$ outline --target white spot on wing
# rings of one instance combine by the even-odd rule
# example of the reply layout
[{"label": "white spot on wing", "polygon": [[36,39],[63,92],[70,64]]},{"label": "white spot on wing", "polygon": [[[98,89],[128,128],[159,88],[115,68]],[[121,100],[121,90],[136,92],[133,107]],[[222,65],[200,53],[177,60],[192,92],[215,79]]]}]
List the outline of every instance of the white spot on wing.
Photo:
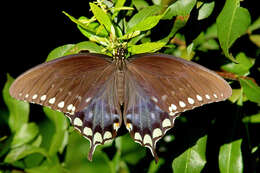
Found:
[{"label": "white spot on wing", "polygon": [[44,96],[41,96],[40,100],[43,101],[47,100],[46,99],[46,95],[42,95]]},{"label": "white spot on wing", "polygon": [[74,106],[71,104],[67,106],[67,110],[70,111],[71,111]]},{"label": "white spot on wing", "polygon": [[170,113],[171,112],[177,110],[177,106],[173,104],[171,104],[169,108]]},{"label": "white spot on wing", "polygon": [[50,99],[49,102],[50,104],[54,104],[55,102],[55,97],[54,97]]},{"label": "white spot on wing", "polygon": [[194,100],[193,99],[189,97],[188,100],[189,104],[194,104]]},{"label": "white spot on wing", "polygon": [[137,140],[143,141],[142,140],[142,138],[139,132],[136,132],[134,135],[134,139]]},{"label": "white spot on wing", "polygon": [[87,104],[91,99],[91,97],[89,97],[85,100],[86,102]]},{"label": "white spot on wing", "polygon": [[104,139],[108,139],[112,138],[112,133],[108,131],[107,130],[104,134]]},{"label": "white spot on wing", "polygon": [[25,98],[28,98],[29,96],[29,94],[27,94],[26,93]]},{"label": "white spot on wing", "polygon": [[85,127],[83,131],[84,134],[88,136],[92,136],[93,134],[93,133],[91,129],[92,128],[86,127]]},{"label": "white spot on wing", "polygon": [[216,98],[218,98],[216,94],[214,92],[213,96]]},{"label": "white spot on wing", "polygon": [[102,140],[102,135],[98,132],[97,131],[94,135],[93,140],[93,144],[97,143],[95,142],[100,142],[101,144]]},{"label": "white spot on wing", "polygon": [[151,135],[145,134],[143,142],[145,144],[150,144],[152,147],[152,140],[150,136]]},{"label": "white spot on wing", "polygon": [[33,95],[32,99],[35,99],[39,96],[36,94],[34,95]]},{"label": "white spot on wing", "polygon": [[64,101],[61,101],[58,105],[59,108],[63,108],[64,106]]},{"label": "white spot on wing", "polygon": [[82,126],[83,124],[82,120],[80,118],[76,117],[73,122],[74,125],[78,126]]},{"label": "white spot on wing", "polygon": [[157,128],[153,130],[153,138],[154,138],[162,136],[162,132],[160,128]]},{"label": "white spot on wing", "polygon": [[156,102],[157,104],[158,100],[156,97],[152,96],[151,99],[155,102]]},{"label": "white spot on wing", "polygon": [[208,99],[210,99],[210,96],[207,94],[204,96]]},{"label": "white spot on wing", "polygon": [[179,103],[180,107],[184,108],[186,105],[183,101],[179,101]]},{"label": "white spot on wing", "polygon": [[202,101],[202,97],[200,95],[196,95],[196,97],[198,101]]},{"label": "white spot on wing", "polygon": [[164,119],[162,123],[162,127],[165,127],[163,128],[171,126],[171,122],[170,119],[166,118],[167,119]]}]

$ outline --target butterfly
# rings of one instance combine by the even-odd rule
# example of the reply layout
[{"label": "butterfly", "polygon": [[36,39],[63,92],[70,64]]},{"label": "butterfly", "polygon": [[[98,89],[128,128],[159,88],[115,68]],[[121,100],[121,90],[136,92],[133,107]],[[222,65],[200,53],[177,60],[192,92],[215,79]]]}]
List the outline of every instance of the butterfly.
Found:
[{"label": "butterfly", "polygon": [[113,57],[101,54],[89,53],[70,55],[53,60],[39,65],[29,70],[17,78],[11,86],[10,91],[11,96],[17,99],[46,106],[64,113],[70,120],[72,124],[84,137],[90,141],[90,148],[88,159],[91,160],[94,152],[97,145],[103,144],[112,140],[116,137],[117,132],[123,122],[134,141],[150,149],[152,154],[157,161],[158,159],[156,152],[156,143],[164,136],[167,131],[173,127],[175,118],[182,112],[213,102],[222,101],[230,97],[232,90],[228,83],[223,79],[212,71],[196,63],[169,55],[163,54],[151,54],[147,53],[134,55],[126,59],[124,49],[118,48]]}]

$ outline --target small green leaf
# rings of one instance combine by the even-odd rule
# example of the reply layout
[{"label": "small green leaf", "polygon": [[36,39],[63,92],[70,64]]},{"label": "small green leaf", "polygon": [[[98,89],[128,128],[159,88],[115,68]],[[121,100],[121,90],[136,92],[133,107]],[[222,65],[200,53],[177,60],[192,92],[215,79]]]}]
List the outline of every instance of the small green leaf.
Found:
[{"label": "small green leaf", "polygon": [[[49,147],[49,155],[53,155],[57,153],[58,152],[62,152],[66,143],[67,139],[66,136],[68,137],[67,131],[68,125],[67,119],[66,118],[63,114],[63,113],[55,111],[46,107],[44,107],[44,111],[48,118],[54,123],[55,127],[55,133],[52,137],[52,142],[50,146]],[[65,145],[64,143],[65,141]]]},{"label": "small green leaf", "polygon": [[260,123],[260,113],[256,114],[249,116],[243,118],[242,121],[245,123]]},{"label": "small green leaf", "polygon": [[56,48],[50,52],[46,60],[47,61],[49,61],[63,56],[75,45],[73,44],[66,44],[68,45],[64,45]]},{"label": "small green leaf", "polygon": [[229,97],[229,100],[233,103],[237,102],[237,105],[242,106],[244,100],[245,101],[246,101],[243,96],[243,90],[241,89],[232,89],[232,95],[233,96]]},{"label": "small green leaf", "polygon": [[252,42],[257,46],[260,47],[260,35],[259,34],[257,35],[250,35],[249,37]]},{"label": "small green leaf", "polygon": [[143,9],[147,7],[149,7],[148,1],[147,3],[145,0],[132,0],[132,1],[134,5],[137,9],[139,12],[142,8]]},{"label": "small green leaf", "polygon": [[162,16],[163,15],[160,15],[156,16],[150,16],[146,18],[137,24],[133,26],[133,27],[128,30],[127,34],[132,32],[139,31],[145,31],[150,29],[156,26],[159,22]]},{"label": "small green leaf", "polygon": [[29,142],[33,139],[35,138],[39,131],[38,126],[34,123],[27,123],[29,124],[24,124],[15,134],[12,142],[11,145],[12,148],[18,147],[25,144]]},{"label": "small green leaf", "polygon": [[249,100],[253,102],[260,103],[260,87],[252,81],[247,79],[244,79],[240,78],[239,81],[244,93]]},{"label": "small green leaf", "polygon": [[243,171],[243,165],[241,147],[242,139],[223,145],[220,147],[219,158],[219,164],[220,172],[223,173],[242,173]]},{"label": "small green leaf", "polygon": [[219,39],[221,47],[224,52],[225,56],[232,60],[232,61],[236,61],[235,60],[231,54],[229,53],[229,49],[235,41],[238,38],[242,35],[245,34],[248,27],[251,21],[250,15],[247,9],[240,7],[240,0],[227,0],[225,4],[223,9],[217,18],[218,39]]},{"label": "small green leaf", "polygon": [[195,5],[196,4],[196,0],[178,0],[168,7],[164,14],[163,20],[164,19],[171,19],[175,16],[185,16],[189,15],[191,11]]},{"label": "small green leaf", "polygon": [[194,146],[188,149],[183,153],[172,161],[172,166],[174,173],[200,173],[206,163],[206,149],[207,137],[205,134],[205,136],[200,138]]},{"label": "small green leaf", "polygon": [[79,43],[78,43],[73,46],[69,49],[65,55],[70,54],[76,54],[83,50],[83,51],[86,50],[87,50],[92,53],[101,53],[103,48],[99,46],[95,43],[88,41],[84,41]]},{"label": "small green leaf", "polygon": [[159,159],[158,163],[154,162],[156,161],[154,160],[151,162],[147,173],[157,173],[161,165],[162,165],[166,162],[165,161],[163,158],[159,158]]},{"label": "small green leaf", "polygon": [[93,3],[90,3],[90,6],[91,10],[96,18],[100,24],[104,25],[108,32],[111,32],[111,27],[113,27],[112,23],[111,22],[110,18],[103,10]]},{"label": "small green leaf", "polygon": [[210,16],[214,9],[215,3],[213,0],[212,2],[204,3],[200,9],[199,8],[198,20],[200,20],[208,18]]},{"label": "small green leaf", "polygon": [[254,21],[253,24],[252,24],[248,27],[248,31],[251,33],[256,30],[259,29],[260,29],[260,17],[258,17],[257,20]]},{"label": "small green leaf", "polygon": [[4,87],[2,92],[4,101],[8,108],[9,112],[9,116],[8,123],[10,128],[12,132],[17,132],[22,126],[28,122],[29,114],[29,103],[24,103],[26,102],[19,101],[11,97],[9,93],[9,89],[11,85],[14,80],[8,73],[7,76],[7,80]]},{"label": "small green leaf", "polygon": [[128,27],[128,30],[131,29],[131,28],[145,20],[146,18],[154,15],[160,11],[161,9],[161,7],[156,5],[152,5],[154,6],[149,6],[141,10],[131,18],[129,22],[127,23]]},{"label": "small green leaf", "polygon": [[239,53],[236,57],[236,62],[238,63],[232,63],[234,62],[221,66],[222,69],[229,72],[234,73],[241,76],[248,75],[249,73],[250,68],[255,64],[247,57],[246,56],[244,53]]},{"label": "small green leaf", "polygon": [[161,49],[161,48],[165,46],[166,43],[164,42],[148,42],[143,44],[137,45],[129,45],[129,47],[128,51],[132,53],[132,54],[136,54],[150,52],[154,52]]},{"label": "small green leaf", "polygon": [[5,158],[4,162],[8,163],[12,163],[25,157],[34,153],[39,153],[48,158],[48,155],[45,149],[36,147],[34,146],[28,145],[24,145],[22,146],[11,150]]}]

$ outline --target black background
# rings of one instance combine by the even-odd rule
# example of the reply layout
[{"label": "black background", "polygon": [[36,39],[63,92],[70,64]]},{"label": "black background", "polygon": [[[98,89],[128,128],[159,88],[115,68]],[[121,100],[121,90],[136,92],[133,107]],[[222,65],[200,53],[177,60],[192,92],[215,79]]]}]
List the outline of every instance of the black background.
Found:
[{"label": "black background", "polygon": [[[90,16],[88,1],[51,1],[53,2],[43,1],[24,2],[18,1],[17,2],[9,1],[1,5],[0,15],[1,19],[1,43],[0,76],[0,89],[1,91],[6,80],[6,75],[8,72],[11,76],[16,77],[23,72],[34,66],[43,62],[46,58],[50,51],[57,47],[65,44],[76,43],[87,40],[78,30],[75,24],[68,19],[61,11],[65,11],[77,18],[81,16]],[[207,108],[196,109],[190,116],[197,114],[200,114],[201,117],[208,118],[203,120],[193,117],[193,125],[198,126],[203,122],[208,122],[216,117],[221,116],[220,121],[226,118],[226,122],[220,122],[214,127],[208,127],[212,130],[216,137],[226,133],[225,129],[229,127],[234,120],[229,116],[234,110],[236,108],[228,104],[226,108],[221,105],[223,103],[217,103],[213,109],[214,105],[210,105],[208,108],[212,110],[217,110],[209,115]],[[252,17],[252,21],[256,20],[259,15],[257,1],[248,1],[240,3],[242,6],[248,9]],[[252,44],[243,44],[244,40],[248,41],[247,36],[237,41],[234,46],[234,51],[240,52],[249,50],[256,47]],[[211,137],[208,142],[214,147],[210,149],[217,155],[219,148],[218,148],[224,141],[219,141],[216,148],[215,138]],[[212,165],[209,163],[216,163],[217,160],[208,157],[209,164],[206,166],[217,170],[216,165]],[[175,128],[177,132],[183,131],[187,126],[182,127],[180,125]],[[217,132],[213,131],[216,126],[223,131]],[[2,99],[0,99],[0,107],[4,106]],[[222,0],[222,2],[219,9],[221,10],[224,4]],[[221,114],[225,108],[226,113],[221,115]],[[245,163],[251,163],[248,159]],[[143,165],[137,165],[141,168]],[[204,126],[208,126],[205,123]],[[172,146],[168,146],[169,149]],[[246,167],[251,167],[247,165]]]}]

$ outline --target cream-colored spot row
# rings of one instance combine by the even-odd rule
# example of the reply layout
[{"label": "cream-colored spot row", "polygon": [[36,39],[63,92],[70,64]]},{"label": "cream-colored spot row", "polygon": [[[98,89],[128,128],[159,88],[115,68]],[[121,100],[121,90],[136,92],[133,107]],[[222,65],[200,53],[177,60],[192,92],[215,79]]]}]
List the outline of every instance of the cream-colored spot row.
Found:
[{"label": "cream-colored spot row", "polygon": [[108,131],[107,130],[104,134],[104,138],[103,136],[104,140],[106,139],[108,139],[112,138],[112,133]]},{"label": "cream-colored spot row", "polygon": [[172,126],[171,125],[171,123],[170,119],[167,118],[163,120],[162,125],[163,128],[168,127]]},{"label": "cream-colored spot row", "polygon": [[83,124],[82,120],[80,118],[76,117],[73,122],[74,125],[78,126],[82,126]]},{"label": "cream-colored spot row", "polygon": [[94,145],[97,141],[98,142],[102,143],[103,139],[102,140],[102,135],[98,132],[97,131],[94,135],[93,139],[93,143]]},{"label": "cream-colored spot row", "polygon": [[32,96],[32,99],[36,99],[38,96],[39,95],[35,94]]},{"label": "cream-colored spot row", "polygon": [[189,96],[188,101],[189,104],[194,104],[196,102],[191,98]]},{"label": "cream-colored spot row", "polygon": [[142,140],[142,138],[139,132],[136,132],[134,135],[134,139],[137,140],[143,141]]},{"label": "cream-colored spot row", "polygon": [[153,130],[153,135],[152,133],[154,139],[155,138],[162,136],[162,132],[160,128],[157,128]]},{"label": "cream-colored spot row", "polygon": [[92,136],[93,134],[92,129],[88,127],[85,127],[83,130],[83,134],[85,134],[87,136]]},{"label": "cream-colored spot row", "polygon": [[46,95],[42,95],[40,98],[41,101],[45,101],[47,97]]},{"label": "cream-colored spot row", "polygon": [[49,103],[52,104],[54,104],[56,99],[55,98],[54,96],[53,98],[49,99]]},{"label": "cream-colored spot row", "polygon": [[198,101],[202,101],[203,100],[201,96],[200,95],[196,95],[196,97]]},{"label": "cream-colored spot row", "polygon": [[209,101],[210,97],[207,93],[205,96]]},{"label": "cream-colored spot row", "polygon": [[184,108],[186,105],[183,101],[179,101],[179,103],[180,107]]},{"label": "cream-colored spot row", "polygon": [[58,105],[59,108],[63,108],[65,103],[63,102],[65,101],[61,101]]},{"label": "cream-colored spot row", "polygon": [[169,106],[169,110],[170,112],[175,111],[177,110],[177,106],[173,104],[172,104]]},{"label": "cream-colored spot row", "polygon": [[145,135],[143,141],[144,145],[146,144],[150,144],[148,145],[153,146],[152,143],[152,139],[150,135],[146,134]]}]

